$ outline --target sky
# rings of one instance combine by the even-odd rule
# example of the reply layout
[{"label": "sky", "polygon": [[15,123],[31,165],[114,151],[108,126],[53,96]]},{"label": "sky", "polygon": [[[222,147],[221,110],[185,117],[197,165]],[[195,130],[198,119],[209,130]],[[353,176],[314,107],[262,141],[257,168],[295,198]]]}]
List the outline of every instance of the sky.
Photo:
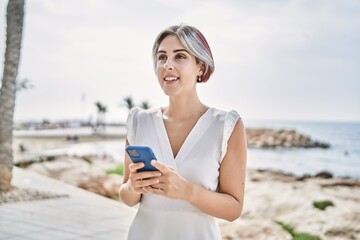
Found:
[{"label": "sky", "polygon": [[[235,110],[246,120],[360,121],[360,0],[260,0],[256,1],[218,0],[181,1],[169,0],[135,1],[125,0],[61,0],[27,0],[26,4],[22,48],[18,79],[29,79],[34,87],[29,90],[20,91],[17,95],[15,114],[15,121],[35,120],[96,119],[95,101],[100,101],[109,109],[105,119],[111,122],[124,122],[128,113],[123,100],[127,95],[132,97],[137,105],[146,100],[153,107],[164,106],[169,102],[158,84],[153,68],[151,53],[153,43],[158,33],[169,26],[184,23],[197,27],[207,38],[215,60],[215,72],[207,83],[197,85],[200,98],[206,105],[225,110]],[[0,41],[1,61],[4,62],[7,0],[0,0]],[[4,70],[0,64],[0,77]]]}]

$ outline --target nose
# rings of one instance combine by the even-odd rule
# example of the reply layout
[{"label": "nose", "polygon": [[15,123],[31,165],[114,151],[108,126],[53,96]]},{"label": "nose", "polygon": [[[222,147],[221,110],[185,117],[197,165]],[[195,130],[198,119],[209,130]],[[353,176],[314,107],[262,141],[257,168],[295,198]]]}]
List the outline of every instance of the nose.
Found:
[{"label": "nose", "polygon": [[168,59],[164,65],[163,66],[165,70],[173,70],[173,64],[172,66],[171,60]]}]

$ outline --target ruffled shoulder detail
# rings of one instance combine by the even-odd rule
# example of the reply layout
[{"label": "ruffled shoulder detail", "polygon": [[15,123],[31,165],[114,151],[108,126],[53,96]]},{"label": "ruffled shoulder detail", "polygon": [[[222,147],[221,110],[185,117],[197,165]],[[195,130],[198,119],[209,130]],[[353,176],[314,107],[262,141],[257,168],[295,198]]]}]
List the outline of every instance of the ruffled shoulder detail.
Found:
[{"label": "ruffled shoulder detail", "polygon": [[126,122],[126,131],[127,139],[130,145],[134,145],[135,139],[135,133],[137,125],[137,118],[138,114],[141,109],[137,107],[133,108],[132,108],[129,113]]},{"label": "ruffled shoulder detail", "polygon": [[223,135],[221,153],[220,162],[222,161],[227,151],[228,141],[232,133],[237,122],[240,118],[239,114],[234,110],[233,110],[229,112],[228,112],[225,118],[224,124]]}]

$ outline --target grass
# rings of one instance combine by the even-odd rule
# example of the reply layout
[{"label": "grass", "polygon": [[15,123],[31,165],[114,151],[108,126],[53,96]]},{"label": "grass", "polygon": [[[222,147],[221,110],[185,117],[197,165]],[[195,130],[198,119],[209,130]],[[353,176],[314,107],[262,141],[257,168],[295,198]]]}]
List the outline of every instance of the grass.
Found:
[{"label": "grass", "polygon": [[117,174],[122,176],[123,174],[123,164],[121,163],[119,164],[115,167],[116,168],[106,170],[106,173],[109,174]]},{"label": "grass", "polygon": [[278,224],[292,236],[296,235],[295,234],[295,230],[294,227],[288,224],[283,223],[279,221],[276,221],[277,225]]},{"label": "grass", "polygon": [[328,200],[323,200],[325,201],[314,201],[313,204],[314,207],[324,211],[327,207],[332,206],[334,206],[334,203],[332,201]]},{"label": "grass", "polygon": [[294,227],[292,225],[286,224],[282,222],[278,221],[275,222],[278,224],[286,231],[292,236],[292,240],[321,240],[319,237],[308,233],[302,233],[296,232]]},{"label": "grass", "polygon": [[295,236],[294,235],[292,240],[320,240],[320,238],[316,236],[306,233],[297,233]]}]

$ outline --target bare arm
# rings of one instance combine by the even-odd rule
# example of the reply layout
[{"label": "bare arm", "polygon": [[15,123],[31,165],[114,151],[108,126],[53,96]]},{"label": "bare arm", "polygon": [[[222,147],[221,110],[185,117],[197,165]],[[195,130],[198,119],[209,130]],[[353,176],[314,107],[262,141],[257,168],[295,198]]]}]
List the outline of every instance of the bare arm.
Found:
[{"label": "bare arm", "polygon": [[172,170],[157,161],[152,161],[153,165],[158,168],[163,175],[159,178],[161,183],[152,185],[154,188],[148,187],[142,188],[147,192],[161,195],[177,199],[175,198],[186,200],[204,212],[215,217],[224,219],[230,221],[237,219],[240,215],[242,211],[244,195],[246,164],[247,153],[245,129],[241,120],[239,120],[236,125],[228,142],[227,152],[220,166],[219,187],[218,192],[213,192],[193,183],[189,182],[177,174]]},{"label": "bare arm", "polygon": [[218,193],[209,191],[199,186],[194,186],[191,203],[203,211],[216,217],[232,221],[238,218],[241,214],[243,205],[245,181],[247,152],[245,130],[242,122],[238,121],[228,142],[227,152],[221,164],[220,170],[219,185]]}]

